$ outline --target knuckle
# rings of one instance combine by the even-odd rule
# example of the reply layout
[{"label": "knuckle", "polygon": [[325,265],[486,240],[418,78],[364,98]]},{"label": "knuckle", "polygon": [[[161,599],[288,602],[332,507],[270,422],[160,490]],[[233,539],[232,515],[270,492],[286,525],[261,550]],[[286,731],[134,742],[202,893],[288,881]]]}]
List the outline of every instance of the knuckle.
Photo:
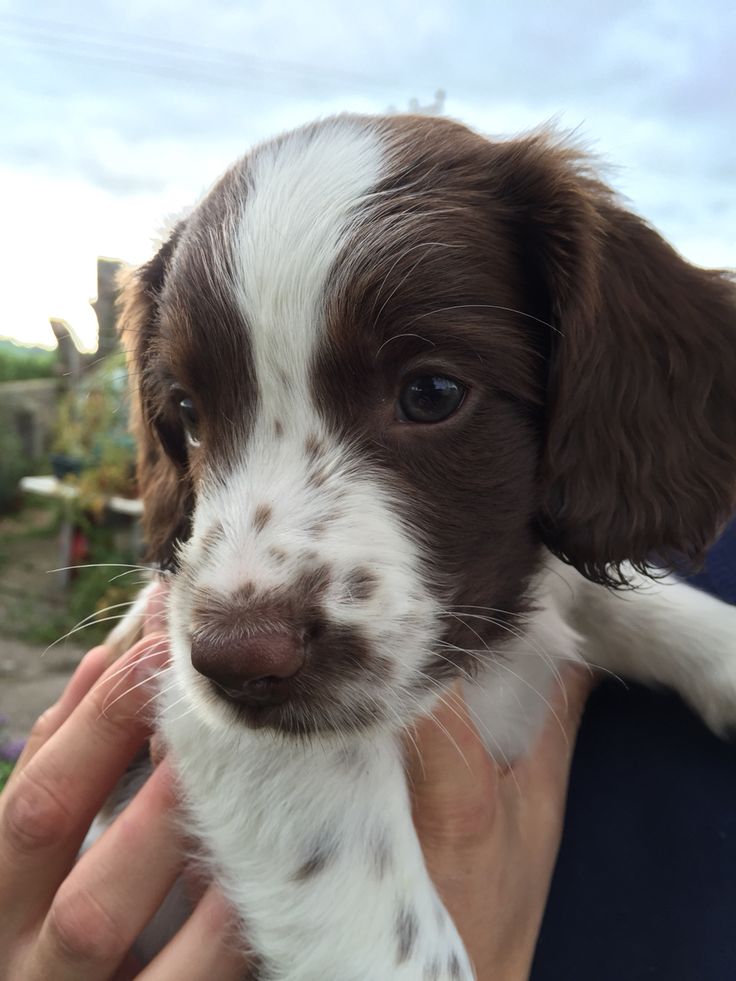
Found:
[{"label": "knuckle", "polygon": [[71,815],[60,799],[42,778],[34,775],[30,768],[22,772],[10,793],[2,812],[5,840],[12,849],[22,854],[26,854],[55,845],[66,837],[70,829]]},{"label": "knuckle", "polygon": [[30,731],[29,736],[29,741],[43,742],[53,733],[56,714],[56,706],[52,706],[45,711],[37,718]]},{"label": "knuckle", "polygon": [[75,886],[70,886],[67,881],[59,890],[51,906],[48,922],[53,944],[65,958],[73,963],[104,963],[123,955],[129,946],[121,930],[110,914],[90,892]]},{"label": "knuckle", "polygon": [[92,704],[92,709],[95,725],[103,739],[107,738],[114,741],[123,734],[146,727],[151,722],[149,705],[156,691],[155,678],[159,672],[147,664],[133,661],[118,674],[98,685],[94,692]]}]

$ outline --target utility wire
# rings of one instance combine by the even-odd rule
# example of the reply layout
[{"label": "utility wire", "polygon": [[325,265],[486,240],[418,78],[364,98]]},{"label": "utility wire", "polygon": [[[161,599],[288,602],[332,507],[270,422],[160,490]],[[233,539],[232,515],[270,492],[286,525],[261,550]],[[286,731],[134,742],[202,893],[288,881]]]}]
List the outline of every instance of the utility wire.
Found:
[{"label": "utility wire", "polygon": [[396,82],[360,73],[322,69],[294,62],[266,59],[234,50],[206,47],[124,32],[110,34],[79,25],[19,16],[0,14],[0,42],[12,45],[26,41],[44,52],[63,60],[85,61],[131,71],[139,71],[179,80],[231,86],[269,79],[282,82],[288,79],[312,86],[350,85],[358,87],[384,90],[395,87]]}]

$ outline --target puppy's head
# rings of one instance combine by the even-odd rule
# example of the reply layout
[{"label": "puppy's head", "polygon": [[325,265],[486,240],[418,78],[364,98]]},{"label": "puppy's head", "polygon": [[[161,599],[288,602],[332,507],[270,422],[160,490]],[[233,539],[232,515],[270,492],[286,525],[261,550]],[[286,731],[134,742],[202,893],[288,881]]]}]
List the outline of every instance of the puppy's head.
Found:
[{"label": "puppy's head", "polygon": [[153,259],[134,274],[126,287],[122,323],[139,397],[140,473],[147,536],[154,557],[172,571],[171,626],[176,670],[189,699],[214,720],[237,718],[295,733],[404,721],[448,676],[474,668],[481,650],[493,650],[520,612],[544,544],[596,582],[618,583],[622,563],[699,557],[733,507],[736,478],[736,301],[727,276],[689,266],[641,220],[624,211],[576,153],[541,136],[493,144],[454,123],[417,117],[374,119],[343,117],[302,129],[258,148],[226,174]]}]

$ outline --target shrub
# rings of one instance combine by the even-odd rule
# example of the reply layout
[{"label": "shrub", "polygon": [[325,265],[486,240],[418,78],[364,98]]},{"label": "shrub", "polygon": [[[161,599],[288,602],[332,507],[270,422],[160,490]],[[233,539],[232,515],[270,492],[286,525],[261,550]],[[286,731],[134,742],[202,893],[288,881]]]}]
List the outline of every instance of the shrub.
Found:
[{"label": "shrub", "polygon": [[8,341],[0,341],[0,381],[10,381],[54,377],[58,359],[57,350],[47,351],[41,349],[25,348]]}]

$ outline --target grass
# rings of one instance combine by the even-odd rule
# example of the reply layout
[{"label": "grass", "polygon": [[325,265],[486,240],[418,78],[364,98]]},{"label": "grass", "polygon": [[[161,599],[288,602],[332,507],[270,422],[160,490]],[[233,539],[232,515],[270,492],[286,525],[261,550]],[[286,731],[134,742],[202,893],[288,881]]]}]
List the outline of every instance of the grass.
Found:
[{"label": "grass", "polygon": [[1,792],[8,780],[15,764],[5,761],[0,761],[0,792]]}]

